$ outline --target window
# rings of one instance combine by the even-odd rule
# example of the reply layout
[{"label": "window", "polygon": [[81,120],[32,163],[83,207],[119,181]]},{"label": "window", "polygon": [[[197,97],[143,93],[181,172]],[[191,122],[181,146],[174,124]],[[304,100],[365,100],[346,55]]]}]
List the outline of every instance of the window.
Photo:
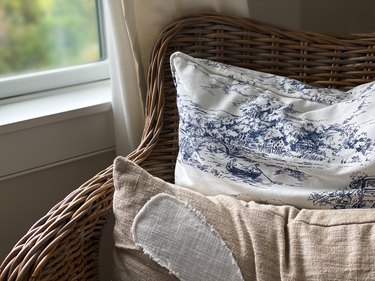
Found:
[{"label": "window", "polygon": [[101,0],[0,0],[0,99],[12,96],[19,95],[104,79],[109,77],[104,41],[103,22]]}]

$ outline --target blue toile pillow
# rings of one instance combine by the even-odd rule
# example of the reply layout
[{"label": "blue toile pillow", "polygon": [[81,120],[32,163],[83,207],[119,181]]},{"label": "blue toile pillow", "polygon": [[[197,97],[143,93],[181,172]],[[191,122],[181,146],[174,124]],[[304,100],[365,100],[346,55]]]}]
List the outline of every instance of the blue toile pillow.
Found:
[{"label": "blue toile pillow", "polygon": [[206,195],[226,194],[248,201],[254,201],[282,205],[287,204],[302,208],[372,208],[375,204],[375,82],[364,84],[345,92],[334,89],[313,87],[293,79],[231,66],[208,60],[194,58],[182,53],[178,52],[171,55],[171,67],[177,90],[177,104],[180,118],[179,129],[179,151],[175,172],[175,183],[190,188]]}]

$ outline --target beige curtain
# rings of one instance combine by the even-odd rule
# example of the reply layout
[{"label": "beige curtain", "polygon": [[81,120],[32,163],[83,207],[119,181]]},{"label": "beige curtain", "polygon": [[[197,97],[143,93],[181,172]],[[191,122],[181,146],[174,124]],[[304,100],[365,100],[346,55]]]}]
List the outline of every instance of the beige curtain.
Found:
[{"label": "beige curtain", "polygon": [[146,91],[145,82],[150,54],[154,43],[162,28],[175,18],[190,14],[206,12],[220,12],[228,14],[243,16],[249,16],[248,0],[237,0],[233,1],[223,0],[106,0],[105,5],[107,24],[107,36],[109,56],[111,68],[114,119],[117,155],[126,155],[137,146],[142,132],[144,117],[144,102]]}]

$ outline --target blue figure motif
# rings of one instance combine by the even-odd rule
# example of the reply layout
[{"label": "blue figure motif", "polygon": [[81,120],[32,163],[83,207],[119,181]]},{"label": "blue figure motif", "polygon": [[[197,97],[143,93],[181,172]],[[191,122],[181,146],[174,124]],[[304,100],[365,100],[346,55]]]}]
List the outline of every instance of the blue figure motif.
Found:
[{"label": "blue figure motif", "polygon": [[347,189],[337,190],[338,191],[316,192],[310,194],[309,198],[313,203],[314,205],[322,207],[330,207],[335,209],[358,208],[375,208],[375,176],[370,177],[365,174],[358,173],[360,174],[353,174],[350,184]]},{"label": "blue figure motif", "polygon": [[245,179],[246,180],[250,179],[252,181],[256,181],[260,176],[264,176],[265,178],[269,180],[270,184],[274,182],[259,168],[261,164],[255,163],[246,163],[245,165],[241,165],[237,163],[237,159],[235,158],[229,161],[226,166],[227,171],[231,174],[236,177]]}]

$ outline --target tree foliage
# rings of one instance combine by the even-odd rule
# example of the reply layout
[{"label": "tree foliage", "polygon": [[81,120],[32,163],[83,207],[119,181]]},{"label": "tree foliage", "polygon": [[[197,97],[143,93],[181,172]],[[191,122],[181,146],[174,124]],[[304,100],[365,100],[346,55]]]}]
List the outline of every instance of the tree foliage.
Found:
[{"label": "tree foliage", "polygon": [[91,0],[0,0],[0,75],[5,75],[10,74],[79,64],[94,61],[100,59],[100,52],[95,1]]}]

